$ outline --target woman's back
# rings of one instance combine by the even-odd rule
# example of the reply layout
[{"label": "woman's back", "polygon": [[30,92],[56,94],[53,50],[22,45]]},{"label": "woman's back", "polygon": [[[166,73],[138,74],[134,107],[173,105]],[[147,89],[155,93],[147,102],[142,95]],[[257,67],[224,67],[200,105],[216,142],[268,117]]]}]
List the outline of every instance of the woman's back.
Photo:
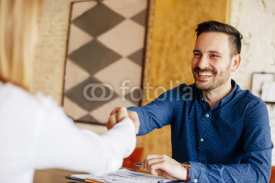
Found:
[{"label": "woman's back", "polygon": [[38,138],[39,134],[39,130],[41,123],[41,119],[39,120],[42,116],[42,108],[39,104],[38,96],[36,100],[33,96],[32,96],[18,87],[11,84],[6,84],[0,83],[0,102],[1,100],[0,109],[0,145],[1,149],[0,154],[0,180],[2,180],[5,176],[4,180],[10,180],[20,176],[20,181],[29,180],[32,178],[34,172],[33,168],[35,148]]},{"label": "woman's back", "polygon": [[130,119],[126,118],[112,129],[104,134],[100,136],[88,130],[80,130],[74,126],[73,121],[66,116],[62,108],[57,105],[50,97],[46,97],[41,94],[32,95],[20,88],[10,83],[6,84],[0,83],[0,145],[1,149],[0,154],[0,182],[32,182],[35,169],[50,168],[59,168],[90,172],[96,175],[114,171],[120,167],[124,157],[129,156],[135,147],[135,138],[134,125]]}]

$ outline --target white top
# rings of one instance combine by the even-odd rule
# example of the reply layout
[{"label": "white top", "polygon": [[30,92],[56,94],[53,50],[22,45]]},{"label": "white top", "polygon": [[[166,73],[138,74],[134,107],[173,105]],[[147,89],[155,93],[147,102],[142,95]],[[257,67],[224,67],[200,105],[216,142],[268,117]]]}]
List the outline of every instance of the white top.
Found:
[{"label": "white top", "polygon": [[121,167],[123,159],[131,154],[134,149],[136,144],[135,131],[133,123],[130,118],[126,118],[110,130],[101,135],[99,135],[91,131],[78,129],[70,118],[66,116],[62,108],[57,105],[50,97],[45,97],[40,93],[33,95],[10,83],[6,84],[0,83],[0,183],[32,183],[35,169],[54,168],[70,169],[76,171],[83,171],[99,175],[115,171]]}]

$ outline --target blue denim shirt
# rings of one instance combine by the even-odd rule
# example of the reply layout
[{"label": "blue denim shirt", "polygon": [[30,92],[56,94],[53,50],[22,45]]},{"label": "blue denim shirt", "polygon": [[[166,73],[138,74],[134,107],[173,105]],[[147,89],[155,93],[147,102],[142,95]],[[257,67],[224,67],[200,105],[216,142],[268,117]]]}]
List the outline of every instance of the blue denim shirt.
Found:
[{"label": "blue denim shirt", "polygon": [[139,135],[144,135],[157,128],[161,128],[166,125],[171,125],[172,154],[172,158],[181,163],[189,162],[191,166],[189,175],[192,182],[201,182],[205,183],[222,182],[228,183],[233,182],[255,182],[260,183],[269,182],[271,171],[271,153],[273,146],[271,138],[268,112],[264,102],[247,90],[243,90],[232,80],[232,84],[233,90],[221,100],[211,109],[208,103],[204,100],[202,91],[196,88],[194,84],[189,86],[183,84],[175,88],[164,93],[154,101],[147,105],[140,107],[131,107],[127,109],[130,111],[136,111],[139,117],[140,123]]}]

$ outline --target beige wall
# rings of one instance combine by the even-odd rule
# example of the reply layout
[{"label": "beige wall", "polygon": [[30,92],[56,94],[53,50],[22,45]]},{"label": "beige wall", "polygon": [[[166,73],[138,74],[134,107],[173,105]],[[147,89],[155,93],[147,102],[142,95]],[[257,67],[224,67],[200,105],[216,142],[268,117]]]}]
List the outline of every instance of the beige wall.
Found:
[{"label": "beige wall", "polygon": [[67,39],[68,27],[69,20],[70,4],[73,0],[43,0],[42,15],[40,21],[40,39],[37,47],[36,54],[36,59],[34,71],[33,92],[41,91],[46,95],[50,95],[61,104],[62,99],[63,81]]},{"label": "beige wall", "polygon": [[[275,5],[275,0],[232,0],[231,23],[234,26],[243,34],[243,46],[241,55],[242,59],[240,67],[237,71],[233,76],[233,77],[242,89],[251,89],[251,84],[252,76],[253,72],[275,72]],[[268,104],[267,107],[268,107],[271,129],[272,141],[275,142],[275,105]],[[273,149],[272,156],[272,165],[275,165],[275,152]]]}]

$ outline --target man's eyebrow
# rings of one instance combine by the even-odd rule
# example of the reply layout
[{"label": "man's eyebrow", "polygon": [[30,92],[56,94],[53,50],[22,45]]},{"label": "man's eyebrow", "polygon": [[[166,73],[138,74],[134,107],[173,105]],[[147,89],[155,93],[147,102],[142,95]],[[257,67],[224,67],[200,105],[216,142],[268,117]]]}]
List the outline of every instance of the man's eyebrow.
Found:
[{"label": "man's eyebrow", "polygon": [[193,54],[195,52],[201,52],[198,50],[193,50]]},{"label": "man's eyebrow", "polygon": [[[220,52],[212,50],[208,51],[208,53],[213,53],[211,54],[215,53],[214,54],[222,55]],[[193,50],[193,53],[201,53],[201,51],[199,50]]]},{"label": "man's eyebrow", "polygon": [[208,51],[209,53],[213,53],[217,54],[222,55],[220,52],[216,51]]}]

